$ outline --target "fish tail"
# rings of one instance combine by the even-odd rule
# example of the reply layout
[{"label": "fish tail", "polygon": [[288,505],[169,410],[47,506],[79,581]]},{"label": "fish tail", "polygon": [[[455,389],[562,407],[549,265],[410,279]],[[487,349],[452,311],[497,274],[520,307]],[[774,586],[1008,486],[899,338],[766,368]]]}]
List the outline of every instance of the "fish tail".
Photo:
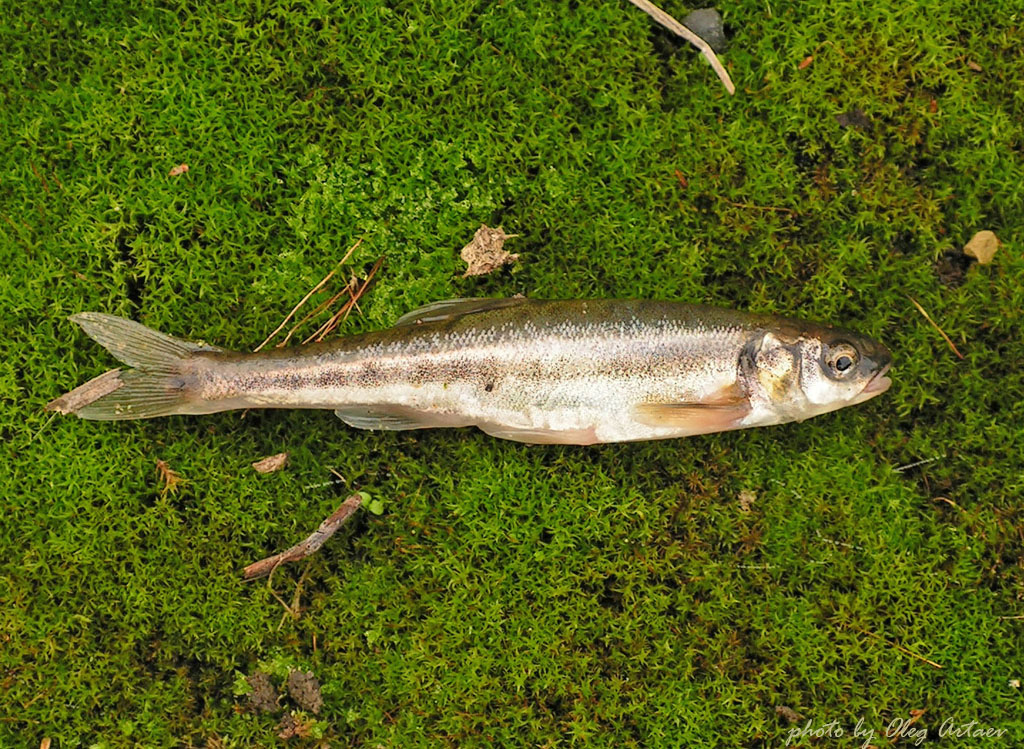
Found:
[{"label": "fish tail", "polygon": [[217,409],[203,408],[198,385],[196,358],[201,352],[214,352],[220,349],[174,338],[127,319],[97,312],[84,312],[69,317],[87,334],[133,370],[111,370],[47,404],[47,409],[92,420],[121,420],[140,419],[187,413],[202,413]]}]

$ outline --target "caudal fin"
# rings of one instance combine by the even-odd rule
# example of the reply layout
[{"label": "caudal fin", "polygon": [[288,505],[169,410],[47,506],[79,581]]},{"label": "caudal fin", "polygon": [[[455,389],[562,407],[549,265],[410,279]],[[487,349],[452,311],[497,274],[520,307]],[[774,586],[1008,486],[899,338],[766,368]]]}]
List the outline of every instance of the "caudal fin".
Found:
[{"label": "caudal fin", "polygon": [[194,412],[197,399],[194,370],[189,363],[198,353],[220,351],[213,347],[184,341],[150,329],[136,322],[115,316],[96,312],[86,312],[71,316],[71,320],[81,326],[85,333],[99,343],[118,359],[134,368],[129,370],[111,370],[47,404],[47,409],[92,420],[122,420],[139,419]]}]

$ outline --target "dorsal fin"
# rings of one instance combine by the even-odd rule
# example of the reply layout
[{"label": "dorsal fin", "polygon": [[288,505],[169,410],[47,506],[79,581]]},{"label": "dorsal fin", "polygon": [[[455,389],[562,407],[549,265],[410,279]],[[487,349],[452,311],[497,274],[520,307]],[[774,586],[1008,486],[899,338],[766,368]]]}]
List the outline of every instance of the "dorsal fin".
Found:
[{"label": "dorsal fin", "polygon": [[529,300],[519,297],[511,298],[458,298],[434,302],[418,308],[403,315],[395,322],[395,326],[419,324],[452,320],[465,315],[491,310],[504,308],[523,303]]}]

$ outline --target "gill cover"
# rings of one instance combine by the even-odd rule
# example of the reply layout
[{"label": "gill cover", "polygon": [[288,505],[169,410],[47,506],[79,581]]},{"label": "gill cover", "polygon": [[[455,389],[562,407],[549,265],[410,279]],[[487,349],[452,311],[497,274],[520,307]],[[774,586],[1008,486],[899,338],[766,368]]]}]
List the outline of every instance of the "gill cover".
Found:
[{"label": "gill cover", "polygon": [[812,414],[805,413],[806,400],[801,389],[801,337],[782,331],[766,331],[754,338],[743,348],[739,363],[740,377],[754,411],[772,413],[781,421],[801,420]]}]

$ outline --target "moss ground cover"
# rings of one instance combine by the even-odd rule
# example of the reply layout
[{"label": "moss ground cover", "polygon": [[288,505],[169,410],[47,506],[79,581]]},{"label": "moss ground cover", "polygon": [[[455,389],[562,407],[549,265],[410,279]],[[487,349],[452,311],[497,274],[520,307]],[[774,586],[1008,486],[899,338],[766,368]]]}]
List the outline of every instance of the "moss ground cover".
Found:
[{"label": "moss ground cover", "polygon": [[[725,60],[739,91],[728,98],[704,61],[628,4],[575,2],[131,3],[97,0],[54,4],[12,0],[0,17],[0,261],[2,440],[0,467],[0,745],[109,746],[437,745],[782,746],[796,726],[837,724],[844,736],[794,738],[795,745],[858,745],[853,726],[877,732],[924,709],[913,726],[939,746],[1011,746],[1023,744],[1024,615],[1024,287],[1024,63],[1019,3],[736,2],[721,6],[731,41]],[[863,406],[798,424],[680,441],[581,448],[521,446],[467,430],[372,435],[346,428],[327,412],[269,412],[111,424],[47,418],[46,401],[113,364],[65,318],[84,309],[124,314],[169,333],[251,350],[362,235],[346,273],[364,274],[383,255],[378,281],[340,332],[382,327],[415,306],[449,296],[654,297],[699,301],[839,322],[884,339],[896,355],[891,392]],[[352,489],[369,492],[380,514],[362,513],[311,560],[277,571],[273,586],[288,601],[302,579],[300,618],[289,618],[264,585],[241,582],[241,566],[298,542]],[[280,716],[246,711],[246,677],[261,669],[280,687],[290,668],[316,674],[324,709],[301,718],[307,738],[278,739]],[[505,227],[521,263],[483,278],[462,279],[458,251],[482,222]],[[980,229],[994,230],[1005,243],[990,266],[963,263],[959,248]],[[1005,729],[1002,738],[939,737],[944,721]],[[292,454],[284,472],[258,476],[248,463],[281,450]],[[925,307],[965,355],[959,360],[907,299]],[[161,492],[157,459],[187,479],[175,492]]]}]

